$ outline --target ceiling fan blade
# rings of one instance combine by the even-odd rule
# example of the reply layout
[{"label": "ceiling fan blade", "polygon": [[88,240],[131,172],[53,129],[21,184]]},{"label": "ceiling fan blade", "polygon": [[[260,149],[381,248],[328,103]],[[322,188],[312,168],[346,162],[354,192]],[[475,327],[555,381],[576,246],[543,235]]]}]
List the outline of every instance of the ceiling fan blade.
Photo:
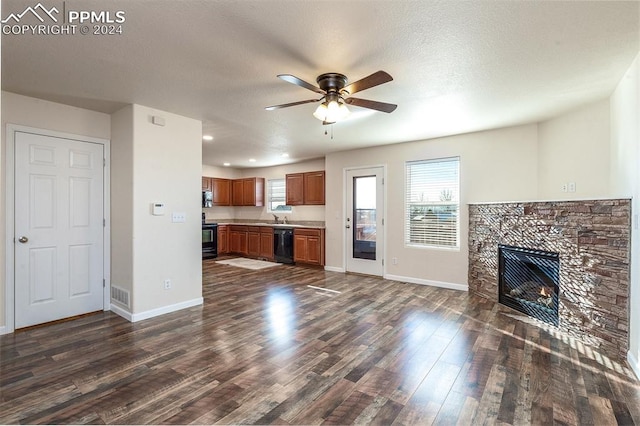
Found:
[{"label": "ceiling fan blade", "polygon": [[350,105],[354,105],[360,107],[371,109],[387,113],[392,113],[398,106],[394,104],[380,102],[357,98],[350,97],[350,98],[345,99],[345,102]]},{"label": "ceiling fan blade", "polygon": [[276,76],[285,81],[299,86],[315,92],[321,94],[326,94],[323,90],[316,86],[289,74],[283,74]]},{"label": "ceiling fan blade", "polygon": [[321,99],[313,99],[295,102],[291,103],[276,105],[265,107],[266,110],[272,110],[284,108],[299,105],[309,103],[317,102],[323,99],[324,98],[319,98]]},{"label": "ceiling fan blade", "polygon": [[345,91],[349,94],[353,94],[360,91],[382,84],[392,81],[393,79],[389,74],[384,71],[378,71],[362,79],[348,85],[341,90]]}]

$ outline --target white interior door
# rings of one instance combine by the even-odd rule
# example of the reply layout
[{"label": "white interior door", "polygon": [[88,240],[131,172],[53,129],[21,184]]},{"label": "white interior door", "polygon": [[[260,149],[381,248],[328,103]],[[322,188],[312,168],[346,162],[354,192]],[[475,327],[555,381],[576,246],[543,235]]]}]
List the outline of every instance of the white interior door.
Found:
[{"label": "white interior door", "polygon": [[384,230],[383,224],[384,204],[383,182],[384,172],[383,166],[374,168],[347,170],[346,183],[347,205],[345,229],[346,233],[346,252],[347,256],[346,267],[347,271],[379,276],[383,276]]},{"label": "white interior door", "polygon": [[103,171],[104,145],[24,132],[15,132],[15,327],[19,328],[51,321],[103,309],[103,229],[104,182]]}]

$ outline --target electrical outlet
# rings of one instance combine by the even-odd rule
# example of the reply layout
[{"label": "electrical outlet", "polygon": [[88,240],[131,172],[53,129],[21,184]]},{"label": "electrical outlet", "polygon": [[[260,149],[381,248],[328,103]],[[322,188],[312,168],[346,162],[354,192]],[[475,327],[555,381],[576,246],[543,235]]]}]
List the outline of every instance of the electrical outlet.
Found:
[{"label": "electrical outlet", "polygon": [[398,263],[398,258],[394,257],[392,259],[392,263],[393,265],[397,265]]},{"label": "electrical outlet", "polygon": [[568,184],[564,183],[565,184],[562,184],[561,188],[562,192],[568,192]]},{"label": "electrical outlet", "polygon": [[169,279],[165,279],[164,282],[164,289],[166,290],[171,289],[171,280]]},{"label": "electrical outlet", "polygon": [[575,182],[569,182],[568,185],[568,192],[572,192],[570,193],[576,192],[576,186]]}]

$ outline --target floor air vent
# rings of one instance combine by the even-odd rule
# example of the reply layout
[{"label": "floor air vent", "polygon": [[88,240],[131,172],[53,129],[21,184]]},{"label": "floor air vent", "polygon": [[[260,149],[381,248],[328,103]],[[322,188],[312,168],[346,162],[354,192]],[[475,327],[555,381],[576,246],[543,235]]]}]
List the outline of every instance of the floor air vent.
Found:
[{"label": "floor air vent", "polygon": [[129,307],[130,293],[126,290],[112,285],[111,288],[111,300],[119,303],[126,306],[127,307]]}]

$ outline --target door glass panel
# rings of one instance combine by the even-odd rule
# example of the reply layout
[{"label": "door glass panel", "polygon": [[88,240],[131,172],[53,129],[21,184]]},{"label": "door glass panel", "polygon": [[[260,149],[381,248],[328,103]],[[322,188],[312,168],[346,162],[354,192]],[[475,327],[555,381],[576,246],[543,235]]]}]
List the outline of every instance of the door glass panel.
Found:
[{"label": "door glass panel", "polygon": [[376,176],[353,177],[353,204],[354,208],[353,215],[353,258],[376,260]]}]

